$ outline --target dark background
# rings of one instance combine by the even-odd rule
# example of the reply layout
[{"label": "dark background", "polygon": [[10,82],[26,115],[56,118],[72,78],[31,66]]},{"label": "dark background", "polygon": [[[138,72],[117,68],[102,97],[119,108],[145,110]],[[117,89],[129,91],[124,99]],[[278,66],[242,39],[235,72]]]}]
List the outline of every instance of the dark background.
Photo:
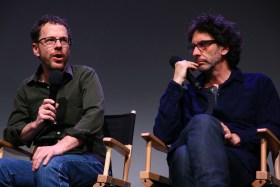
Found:
[{"label": "dark background", "polygon": [[[119,0],[88,0],[80,1],[58,0],[32,0],[26,1],[2,0],[0,7],[0,57],[1,61],[0,76],[1,85],[0,99],[1,103],[0,112],[1,137],[11,109],[15,93],[22,80],[34,72],[40,62],[32,53],[29,32],[34,22],[44,14],[54,14],[66,19],[72,31],[73,41],[69,63],[87,65],[96,69],[103,87],[106,101],[106,114],[121,113],[129,112],[133,108],[137,113],[133,155],[129,179],[133,186],[140,187],[139,171],[145,169],[145,144],[140,136],[141,132],[151,131],[156,113],[160,97],[173,75],[173,71],[168,62],[171,55],[175,54],[187,58],[187,42],[185,36],[186,24],[197,15],[205,11],[214,10],[235,22],[243,35],[244,48],[239,66],[243,71],[260,72],[271,77],[278,91],[280,90],[279,65],[279,39],[280,27],[279,23],[280,13],[278,4],[276,0],[264,1],[229,1],[217,0],[213,1],[201,0],[190,1],[152,0],[131,1]],[[154,152],[154,162],[151,168],[163,174],[168,175],[165,157],[158,153]],[[121,176],[122,172],[118,169],[122,165],[113,160],[114,174]],[[113,152],[115,160],[120,159],[116,152]]]}]

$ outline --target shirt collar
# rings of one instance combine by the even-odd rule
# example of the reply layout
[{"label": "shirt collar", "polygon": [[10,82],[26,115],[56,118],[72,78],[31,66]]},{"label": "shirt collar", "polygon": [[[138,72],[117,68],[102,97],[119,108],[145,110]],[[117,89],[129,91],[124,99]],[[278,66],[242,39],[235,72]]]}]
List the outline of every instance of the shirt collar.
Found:
[{"label": "shirt collar", "polygon": [[[43,71],[42,64],[40,64],[35,73],[28,78],[27,81],[27,85],[32,85],[36,83],[37,82],[39,82],[39,76]],[[64,71],[63,72],[63,80],[64,78],[63,82],[68,81],[66,80],[71,80],[73,77],[73,71],[71,65],[67,63]]]},{"label": "shirt collar", "polygon": [[243,82],[244,78],[242,73],[240,69],[236,67],[234,69],[233,67],[231,73],[230,77],[221,85],[224,85],[234,81]]},{"label": "shirt collar", "polygon": [[[230,77],[221,85],[223,85],[236,80],[236,81],[243,82],[244,78],[242,72],[239,68],[235,67],[236,68],[232,68]],[[205,76],[202,72],[197,78],[201,85],[204,85],[205,80]]]}]

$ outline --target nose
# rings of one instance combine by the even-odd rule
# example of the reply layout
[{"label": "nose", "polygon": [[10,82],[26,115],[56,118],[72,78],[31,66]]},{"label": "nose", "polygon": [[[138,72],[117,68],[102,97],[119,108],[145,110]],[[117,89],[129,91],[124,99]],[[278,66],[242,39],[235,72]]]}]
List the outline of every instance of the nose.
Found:
[{"label": "nose", "polygon": [[56,47],[61,47],[62,45],[60,39],[56,39],[55,46]]},{"label": "nose", "polygon": [[200,55],[201,52],[197,46],[195,46],[193,50],[193,54],[192,52],[193,56],[197,56]]}]

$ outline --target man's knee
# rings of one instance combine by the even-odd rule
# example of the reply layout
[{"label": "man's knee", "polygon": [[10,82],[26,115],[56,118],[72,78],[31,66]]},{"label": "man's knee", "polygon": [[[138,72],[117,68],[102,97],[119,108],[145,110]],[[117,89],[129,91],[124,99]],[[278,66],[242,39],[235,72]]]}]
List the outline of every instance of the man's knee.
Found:
[{"label": "man's knee", "polygon": [[204,124],[205,123],[214,122],[212,121],[217,122],[218,120],[216,118],[211,115],[207,114],[198,114],[194,116],[191,120],[191,122]]},{"label": "man's knee", "polygon": [[61,162],[56,158],[58,157],[54,157],[45,165],[43,165],[44,159],[41,163],[40,166],[37,171],[36,174],[38,176],[43,175],[47,175],[51,173],[52,173],[52,174],[61,172]]},{"label": "man's knee", "polygon": [[220,121],[218,120],[214,117],[210,115],[206,114],[197,114],[199,115],[195,115],[190,121],[189,124],[191,127],[192,128],[196,128],[202,131],[203,129],[208,130],[211,128],[215,128],[218,127],[218,129],[221,129]]}]

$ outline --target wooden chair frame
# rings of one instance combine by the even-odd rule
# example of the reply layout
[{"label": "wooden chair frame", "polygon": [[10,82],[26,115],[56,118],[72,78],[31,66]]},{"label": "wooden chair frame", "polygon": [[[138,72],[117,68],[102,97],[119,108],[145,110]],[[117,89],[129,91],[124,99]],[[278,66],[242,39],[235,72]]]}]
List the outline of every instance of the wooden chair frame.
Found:
[{"label": "wooden chair frame", "polygon": [[151,171],[152,147],[158,151],[165,153],[167,153],[169,149],[169,147],[162,142],[162,141],[152,134],[150,133],[142,133],[141,136],[146,142],[146,167],[145,171],[141,171],[140,174],[140,178],[143,185],[147,187],[157,186],[162,187],[166,187],[171,186],[169,178],[155,173]]},{"label": "wooden chair frame", "polygon": [[[256,180],[252,183],[252,187],[262,187],[271,186],[280,187],[280,142],[277,138],[269,129],[264,128],[262,129],[258,129],[257,131],[261,139],[261,150],[260,154],[261,158],[261,166],[260,171],[256,171]],[[141,136],[146,142],[146,170],[140,172],[140,179],[142,183],[145,187],[158,187],[156,186],[162,187],[167,186],[171,187],[171,185],[168,177],[162,176],[158,174],[151,172],[151,166],[152,148],[164,153],[168,152],[169,147],[165,145],[162,141],[152,134],[150,133],[142,133]],[[273,162],[274,176],[269,173],[267,166],[267,162],[268,150],[271,154],[272,160]]]},{"label": "wooden chair frame", "polygon": [[[128,181],[128,177],[131,160],[132,154],[132,145],[125,145],[121,143],[115,139],[110,137],[104,137],[103,140],[107,148],[104,170],[103,174],[98,175],[97,182],[92,186],[95,187],[107,186],[124,187],[131,187],[131,183],[129,182]],[[115,178],[109,175],[110,165],[111,161],[112,149],[116,150],[118,153],[124,157],[123,175],[122,179]],[[131,113],[136,114],[136,110],[132,110]]]},{"label": "wooden chair frame", "polygon": [[[270,185],[278,187],[280,187],[280,159],[279,155],[280,147],[280,142],[277,138],[269,129],[265,128],[261,129],[256,130],[261,138],[261,166],[260,171],[256,171],[256,179],[252,184],[253,187],[260,187]],[[270,174],[267,168],[267,159],[268,151],[270,151],[272,159],[274,171],[274,176]]]},{"label": "wooden chair frame", "polygon": [[5,151],[9,152],[15,155],[24,156],[29,157],[31,159],[33,155],[34,154],[30,151],[27,151],[18,147],[17,147],[10,143],[6,141],[2,140],[0,140],[0,158],[3,158],[4,154],[4,150]]},{"label": "wooden chair frame", "polygon": [[[129,169],[131,160],[132,152],[132,145],[124,145],[115,139],[110,137],[104,137],[103,141],[107,147],[106,157],[105,162],[103,175],[98,175],[98,177],[97,182],[92,186],[95,187],[108,186],[127,187],[131,187],[131,183],[128,180]],[[124,160],[123,177],[122,179],[115,178],[109,175],[111,156],[112,149],[116,150],[119,153],[123,156],[124,156]],[[0,158],[2,158],[4,153],[4,150],[16,155],[29,157],[31,159],[33,155],[33,151],[31,152],[25,150],[15,146],[12,144],[6,141],[2,140],[0,140]],[[136,111],[133,110],[130,112],[136,115]]]}]

